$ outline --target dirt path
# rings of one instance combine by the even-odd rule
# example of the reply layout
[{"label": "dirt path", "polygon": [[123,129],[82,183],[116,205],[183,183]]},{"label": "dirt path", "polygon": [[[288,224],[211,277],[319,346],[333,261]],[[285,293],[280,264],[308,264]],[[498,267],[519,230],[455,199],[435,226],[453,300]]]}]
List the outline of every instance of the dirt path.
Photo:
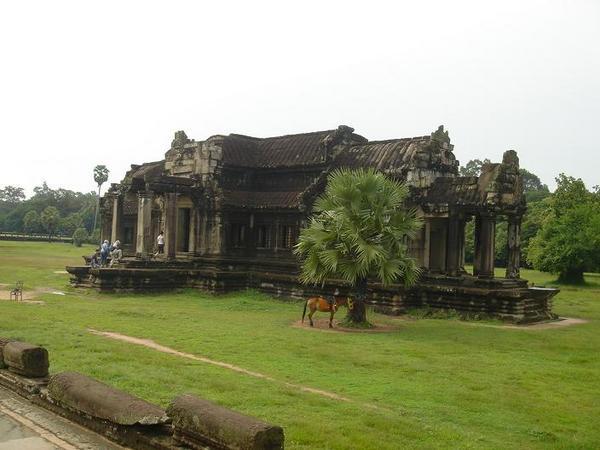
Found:
[{"label": "dirt path", "polygon": [[331,399],[339,401],[355,403],[371,409],[385,410],[387,408],[382,408],[374,404],[358,402],[330,391],[310,387],[293,383],[285,382],[276,379],[270,376],[227,363],[179,351],[159,344],[152,340],[133,337],[113,332],[100,331],[92,329],[87,329],[91,333],[100,336],[150,348],[157,351],[213,365],[231,370],[246,375],[276,383],[304,392],[316,394]]},{"label": "dirt path", "polygon": [[[45,302],[38,300],[33,300],[37,294],[36,292],[29,291],[23,291],[22,301],[17,302],[14,300],[11,301],[17,303],[36,304],[45,304]],[[10,301],[10,289],[0,289],[0,301]]]},{"label": "dirt path", "polygon": [[314,327],[310,327],[308,319],[303,322],[300,320],[293,322],[291,326],[295,328],[300,328],[309,331],[314,331],[336,333],[387,333],[396,331],[399,329],[399,325],[387,325],[375,323],[373,328],[349,328],[341,326],[339,320],[333,319],[333,328],[329,328],[329,318],[313,318]]}]

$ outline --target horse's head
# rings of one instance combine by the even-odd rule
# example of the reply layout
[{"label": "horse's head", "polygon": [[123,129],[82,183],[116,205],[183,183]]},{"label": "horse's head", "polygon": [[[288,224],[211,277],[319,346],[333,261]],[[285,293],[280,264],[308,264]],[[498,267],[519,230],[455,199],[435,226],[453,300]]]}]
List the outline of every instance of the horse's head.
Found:
[{"label": "horse's head", "polygon": [[346,306],[348,302],[348,297],[344,296],[334,296],[335,304],[336,309],[342,306]]}]

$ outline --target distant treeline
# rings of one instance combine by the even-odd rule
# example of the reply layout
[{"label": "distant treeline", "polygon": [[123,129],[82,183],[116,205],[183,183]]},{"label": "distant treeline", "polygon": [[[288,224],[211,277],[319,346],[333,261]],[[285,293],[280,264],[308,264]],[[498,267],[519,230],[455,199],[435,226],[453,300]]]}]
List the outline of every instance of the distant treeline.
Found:
[{"label": "distant treeline", "polygon": [[27,199],[22,188],[13,186],[6,186],[0,189],[0,232],[11,232],[24,233],[28,235],[44,234],[48,237],[59,236],[72,237],[77,229],[83,229],[90,233],[93,226],[97,195],[93,192],[83,193],[61,188],[52,190],[45,182],[41,186],[34,187],[34,194]]}]

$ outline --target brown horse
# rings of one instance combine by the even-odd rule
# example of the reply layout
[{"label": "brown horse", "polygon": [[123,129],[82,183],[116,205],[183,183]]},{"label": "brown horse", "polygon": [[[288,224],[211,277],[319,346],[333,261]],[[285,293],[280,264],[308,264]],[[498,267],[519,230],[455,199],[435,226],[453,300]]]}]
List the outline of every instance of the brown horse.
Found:
[{"label": "brown horse", "polygon": [[313,323],[312,316],[317,310],[321,312],[330,312],[329,328],[333,328],[332,322],[334,315],[341,306],[347,305],[348,301],[348,297],[334,295],[334,303],[332,304],[322,297],[321,296],[309,298],[306,302],[304,308],[302,318],[302,322],[303,324],[307,309],[308,307],[310,310],[308,316],[311,328],[314,324]]}]

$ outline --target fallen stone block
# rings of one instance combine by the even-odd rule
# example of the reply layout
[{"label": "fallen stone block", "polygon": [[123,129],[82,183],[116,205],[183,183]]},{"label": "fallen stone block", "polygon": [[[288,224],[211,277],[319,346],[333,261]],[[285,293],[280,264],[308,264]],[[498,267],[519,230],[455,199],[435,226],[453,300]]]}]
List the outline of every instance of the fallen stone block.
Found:
[{"label": "fallen stone block", "polygon": [[167,415],[171,418],[174,432],[173,437],[176,441],[196,449],[204,449],[207,445],[218,448],[246,450],[275,450],[284,448],[284,433],[281,427],[272,425],[220,406],[206,400],[190,395],[183,395],[174,399],[167,409]]},{"label": "fallen stone block", "polygon": [[9,339],[4,338],[0,338],[0,369],[2,369],[6,368],[6,366],[4,362],[3,354],[3,350],[6,344],[7,344],[12,341]]},{"label": "fallen stone block", "polygon": [[49,362],[47,349],[24,342],[15,341],[6,343],[2,351],[4,363],[10,371],[25,377],[36,378],[42,378],[48,375]]},{"label": "fallen stone block", "polygon": [[48,386],[48,394],[52,400],[69,409],[93,417],[106,420],[118,425],[156,425],[166,423],[168,418],[163,410],[157,406],[84,375],[74,372],[62,372],[51,377]]}]

